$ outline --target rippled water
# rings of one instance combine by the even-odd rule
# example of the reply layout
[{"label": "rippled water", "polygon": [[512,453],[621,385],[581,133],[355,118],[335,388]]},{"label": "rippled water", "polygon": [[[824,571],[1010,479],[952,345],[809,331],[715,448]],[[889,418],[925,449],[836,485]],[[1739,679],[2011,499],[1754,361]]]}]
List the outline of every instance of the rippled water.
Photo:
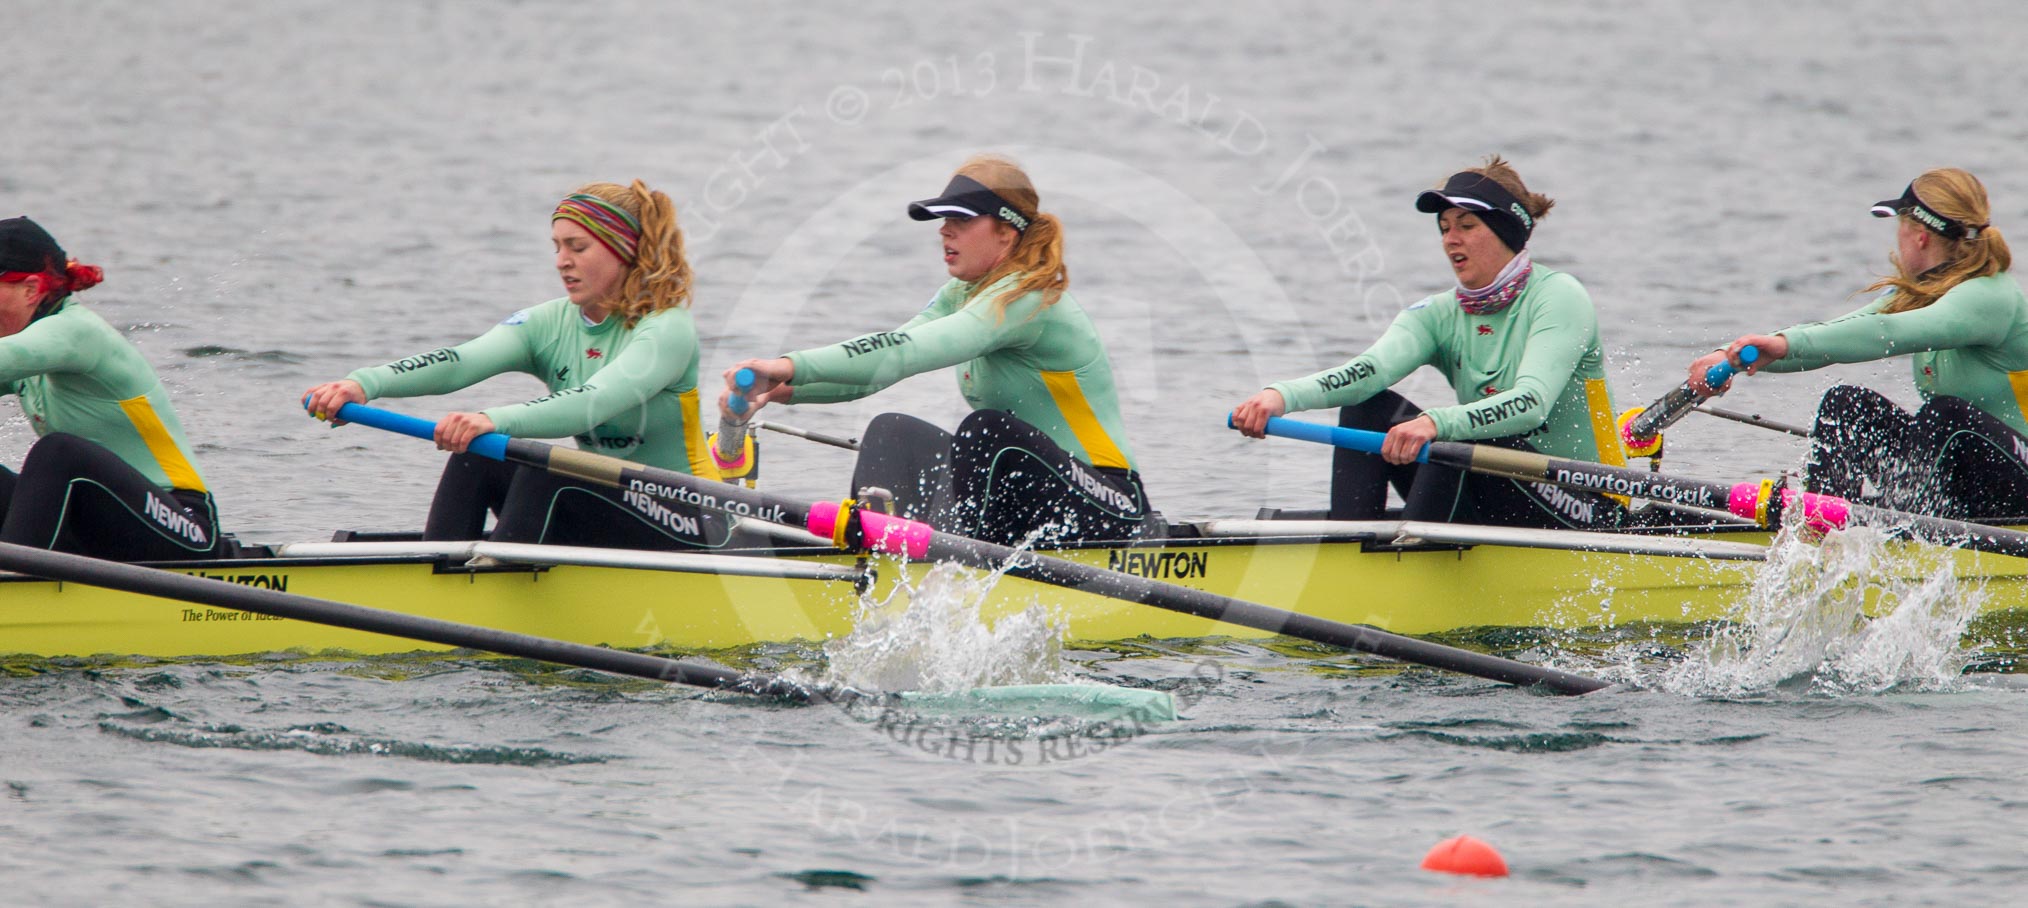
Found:
[{"label": "rippled water", "polygon": [[[1068,224],[1074,288],[1109,340],[1151,498],[1173,517],[1228,515],[1322,501],[1326,452],[1290,443],[1246,443],[1219,428],[1224,410],[1266,382],[1339,362],[1447,274],[1413,192],[1496,150],[1559,203],[1534,240],[1538,260],[1580,276],[1597,301],[1621,406],[1650,400],[1679,380],[1686,360],[1731,336],[1843,311],[1886,262],[1892,230],[1863,212],[1927,166],[1964,165],[1988,181],[2002,230],[2028,220],[2028,129],[2014,113],[2023,9],[2006,3],[1228,5],[818,8],[795,5],[271,3],[12,4],[0,214],[30,213],[109,277],[87,300],[140,345],[168,381],[230,528],[262,542],[326,537],[335,527],[419,525],[440,461],[425,444],[305,420],[293,404],[302,389],[355,367],[473,336],[511,311],[556,295],[544,221],[556,197],[583,180],[642,178],[678,199],[699,273],[706,369],[901,322],[942,280],[929,229],[899,215],[974,150],[1014,152]],[[1772,676],[1721,695],[1651,681],[1575,700],[1542,697],[1298,646],[1201,641],[1062,655],[1071,676],[1176,689],[1186,720],[1114,737],[985,718],[928,734],[823,707],[783,708],[508,662],[443,659],[21,666],[0,685],[0,860],[14,900],[40,904],[634,904],[647,898],[730,905],[861,897],[886,903],[1461,904],[1920,904],[2010,896],[2025,880],[2017,676],[1980,672],[1950,684],[1827,685]],[[1709,656],[1708,638],[1628,631],[1598,639],[1474,638],[1474,645],[1637,679]],[[1694,420],[1672,435],[1670,468],[1716,479],[1795,468],[1801,448],[1777,434]],[[1824,387],[1842,378],[1912,399],[1904,364],[1743,381],[1731,405],[1802,423]],[[787,411],[780,420],[847,435],[883,409],[954,424],[962,406],[947,375],[910,379],[868,403]],[[1506,881],[1455,880],[1415,869],[1424,849],[1462,831],[1495,843],[1516,872]],[[836,493],[849,455],[777,440],[769,486],[786,494]],[[532,380],[505,378],[408,410],[427,415],[533,396]],[[816,651],[787,647],[725,658],[821,672]],[[1863,665],[1915,658],[1942,638],[1918,635]],[[17,460],[31,435],[16,415],[1,433]],[[1445,393],[1426,372],[1407,386],[1423,402]]]}]

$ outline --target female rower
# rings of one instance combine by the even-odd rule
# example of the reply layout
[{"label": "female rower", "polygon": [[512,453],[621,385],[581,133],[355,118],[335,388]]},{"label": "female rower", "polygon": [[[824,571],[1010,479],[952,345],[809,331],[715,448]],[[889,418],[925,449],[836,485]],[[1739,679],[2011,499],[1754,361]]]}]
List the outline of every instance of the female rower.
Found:
[{"label": "female rower", "polygon": [[949,279],[922,311],[899,327],[777,357],[744,361],[725,372],[729,396],[738,369],[753,369],[759,380],[749,402],[826,403],[864,398],[910,375],[956,366],[961,394],[975,409],[960,425],[949,450],[947,506],[932,518],[943,530],[1011,545],[1035,533],[1046,542],[1131,538],[1155,527],[1121,418],[1108,356],[1092,321],[1069,292],[1060,221],[1039,209],[1039,196],[1028,175],[1009,159],[981,154],[961,165],[940,196],[908,205],[912,219],[941,220],[940,243]]},{"label": "female rower", "polygon": [[[1495,443],[1571,459],[1622,465],[1625,460],[1615,423],[1594,306],[1582,285],[1570,275],[1533,265],[1526,245],[1536,224],[1554,206],[1551,198],[1529,191],[1512,166],[1496,155],[1416,197],[1417,210],[1434,215],[1457,286],[1409,305],[1373,345],[1341,367],[1269,386],[1233,410],[1233,426],[1251,437],[1262,437],[1267,418],[1298,410],[1340,407],[1339,425],[1387,432],[1380,459],[1343,449],[1334,452],[1330,515],[1335,520],[1374,519],[1382,514],[1389,482],[1404,496],[1406,519],[1552,527],[1601,528],[1625,524],[1628,515],[1619,503],[1605,496],[1413,463],[1422,446],[1435,440]],[[1424,411],[1388,387],[1423,365],[1435,366],[1451,382],[1458,403]]]},{"label": "female rower", "polygon": [[221,541],[213,500],[199,472],[163,385],[144,357],[115,329],[73,296],[101,282],[101,269],[70,260],[52,236],[27,217],[0,220],[0,393],[15,393],[40,439],[29,450],[19,474],[0,467],[0,541],[118,560],[181,560],[229,556],[231,547]]},{"label": "female rower", "polygon": [[[697,382],[699,343],[691,315],[692,274],[673,206],[666,195],[635,180],[630,186],[592,182],[560,201],[552,216],[552,238],[565,296],[512,314],[492,330],[463,344],[360,370],[306,392],[310,412],[332,420],[342,404],[379,398],[449,393],[503,372],[524,372],[543,380],[551,393],[534,401],[448,415],[436,425],[437,447],[453,453],[438,485],[423,535],[428,540],[472,539],[653,549],[724,545],[725,520],[681,503],[559,478],[540,470],[493,461],[466,452],[471,440],[489,431],[530,438],[574,437],[581,449],[653,466],[718,479],[699,421]],[[490,538],[483,531],[488,510],[498,517]]]},{"label": "female rower", "polygon": [[1916,388],[1925,402],[1913,416],[1873,390],[1837,385],[1821,400],[1813,431],[1806,489],[1853,499],[1870,479],[1884,506],[1940,516],[1979,518],[2028,516],[2028,300],[2009,273],[2011,253],[2001,233],[1990,225],[1991,208],[1984,185],[1964,169],[1946,168],[1923,172],[1898,198],[1875,204],[1874,216],[1898,218],[1895,272],[1867,288],[1885,292],[1842,318],[1790,327],[1770,335],[1748,334],[1692,363],[1690,384],[1701,393],[1711,393],[1701,370],[1726,358],[1739,365],[1738,350],[1750,344],[1760,355],[1745,371],[1793,372],[1910,354]]}]

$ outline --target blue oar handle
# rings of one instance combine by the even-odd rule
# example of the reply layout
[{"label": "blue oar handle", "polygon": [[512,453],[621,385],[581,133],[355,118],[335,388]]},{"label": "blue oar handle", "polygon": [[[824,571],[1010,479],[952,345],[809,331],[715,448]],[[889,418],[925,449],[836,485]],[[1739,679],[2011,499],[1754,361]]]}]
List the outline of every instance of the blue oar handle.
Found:
[{"label": "blue oar handle", "polygon": [[[1698,392],[1686,381],[1649,406],[1628,411],[1621,424],[1621,437],[1629,453],[1638,456],[1655,456],[1660,453],[1660,433],[1704,402],[1706,396]],[[1714,394],[1735,376],[1737,370],[1728,359],[1722,359],[1707,369],[1704,379]],[[1743,363],[1752,364],[1759,359],[1758,347],[1747,345],[1739,349],[1738,356]]]},{"label": "blue oar handle", "polygon": [[[1377,431],[1329,426],[1279,417],[1270,417],[1265,421],[1264,434],[1331,445],[1377,455],[1381,452],[1387,434]],[[1429,445],[1425,444],[1418,453],[1416,462],[1427,463],[1429,458]],[[1234,427],[1233,417],[1228,414],[1228,428]]]},{"label": "blue oar handle", "polygon": [[[336,415],[341,420],[427,440],[434,440],[436,423],[424,419],[355,403],[347,403],[342,406]],[[472,453],[498,461],[505,461],[508,436],[497,432],[483,434],[473,439],[468,449]]]},{"label": "blue oar handle", "polygon": [[736,390],[729,398],[728,405],[731,411],[736,415],[745,415],[750,407],[747,398],[757,381],[757,376],[751,368],[741,368],[735,374],[734,379]]},{"label": "blue oar handle", "polygon": [[735,389],[727,396],[726,406],[730,414],[720,420],[720,431],[715,435],[714,452],[721,473],[729,477],[736,475],[751,477],[752,464],[747,461],[745,452],[750,448],[748,428],[751,406],[748,398],[758,378],[751,368],[740,368],[734,374]]},{"label": "blue oar handle", "polygon": [[[1720,361],[1708,369],[1705,377],[1707,386],[1715,390],[1721,387],[1735,375],[1736,371],[1729,359]],[[1738,356],[1742,363],[1750,366],[1758,360],[1759,352],[1755,345],[1745,345],[1738,352]]]}]

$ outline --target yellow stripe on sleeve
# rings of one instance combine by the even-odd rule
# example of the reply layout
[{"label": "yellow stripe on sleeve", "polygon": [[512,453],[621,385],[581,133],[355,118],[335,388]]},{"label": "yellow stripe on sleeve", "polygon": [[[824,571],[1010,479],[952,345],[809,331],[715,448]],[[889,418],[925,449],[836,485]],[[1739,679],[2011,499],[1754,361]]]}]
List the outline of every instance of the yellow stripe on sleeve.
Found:
[{"label": "yellow stripe on sleeve", "polygon": [[151,454],[165,473],[172,488],[204,492],[208,491],[202,479],[176,443],[173,437],[144,395],[122,400],[118,403]]},{"label": "yellow stripe on sleeve", "polygon": [[679,393],[680,408],[684,424],[683,428],[686,451],[692,474],[704,479],[717,480],[722,479],[710,454],[699,414],[699,391],[695,388]]},{"label": "yellow stripe on sleeve", "polygon": [[1041,378],[1070,429],[1084,449],[1093,466],[1109,468],[1130,469],[1129,461],[1112,440],[1094,413],[1073,371],[1041,371]]}]

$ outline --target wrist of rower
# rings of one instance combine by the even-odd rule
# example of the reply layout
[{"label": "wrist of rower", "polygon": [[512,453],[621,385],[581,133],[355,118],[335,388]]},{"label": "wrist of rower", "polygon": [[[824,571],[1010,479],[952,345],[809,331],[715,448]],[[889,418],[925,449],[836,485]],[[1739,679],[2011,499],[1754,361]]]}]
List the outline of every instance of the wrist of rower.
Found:
[{"label": "wrist of rower", "polygon": [[785,385],[793,382],[799,373],[805,372],[800,361],[802,352],[782,355],[769,363],[770,371],[779,371],[781,377],[770,376],[776,383]]}]

